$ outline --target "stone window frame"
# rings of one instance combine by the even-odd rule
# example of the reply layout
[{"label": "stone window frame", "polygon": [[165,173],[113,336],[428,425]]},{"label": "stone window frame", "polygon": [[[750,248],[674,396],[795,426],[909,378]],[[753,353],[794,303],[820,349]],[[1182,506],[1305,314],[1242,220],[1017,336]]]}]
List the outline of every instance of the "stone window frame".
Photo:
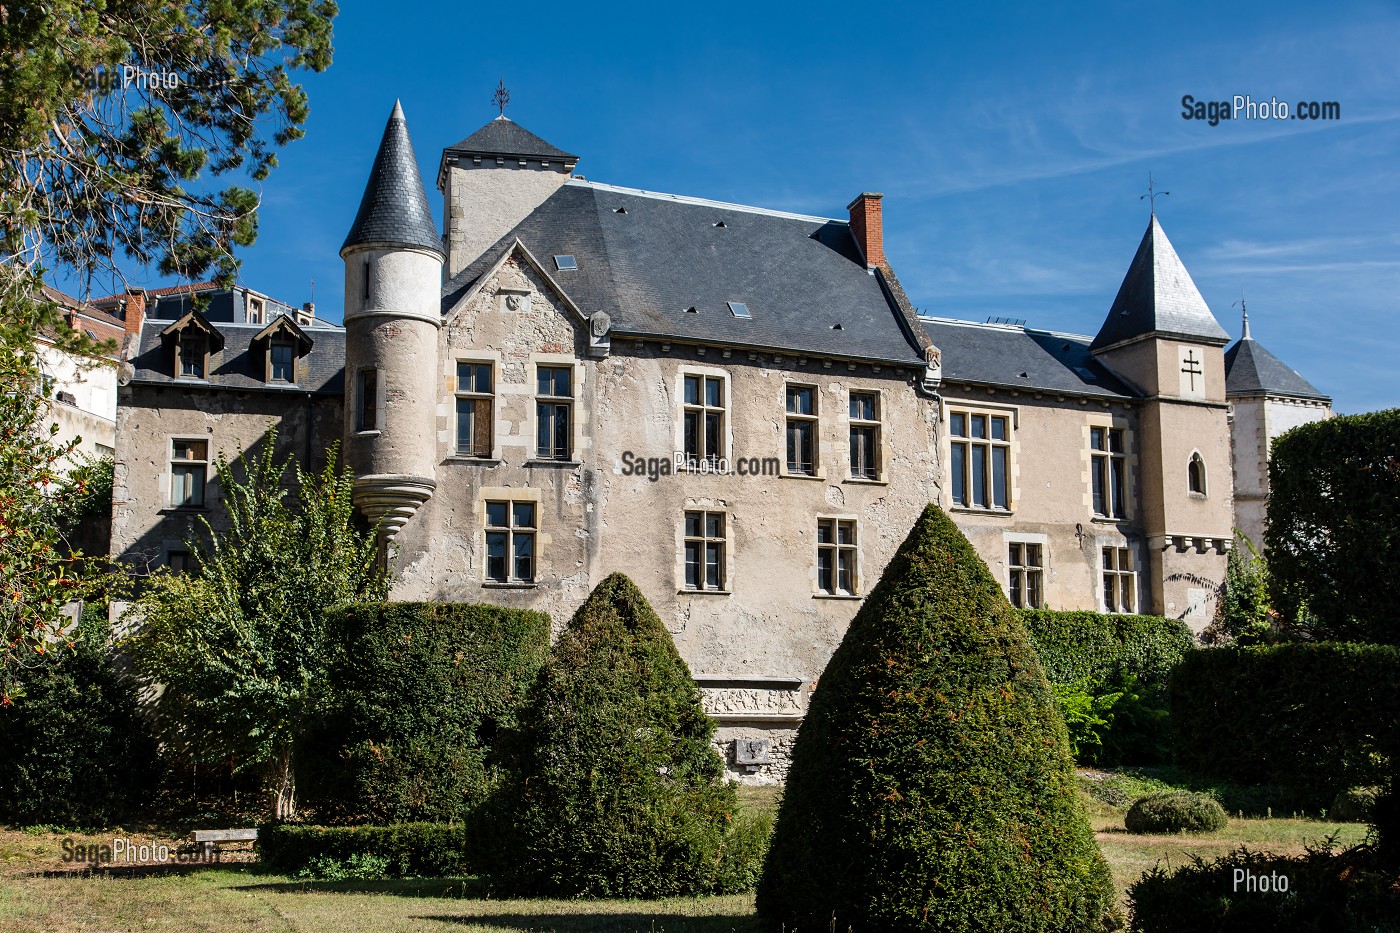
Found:
[{"label": "stone window frame", "polygon": [[[972,514],[1008,516],[1014,514],[1019,504],[1019,407],[946,399],[943,404],[942,423],[945,427],[943,432],[942,453],[945,458],[946,494],[949,499],[949,510]],[[953,462],[952,449],[956,441],[952,432],[953,418],[956,414],[969,418],[968,435],[965,439],[969,446],[968,454],[965,458],[969,481],[971,477],[971,444],[985,441],[990,448],[1007,450],[1006,481],[1007,505],[1003,507],[993,504],[983,506],[970,503],[971,489],[964,486],[969,499],[968,505],[953,501]],[[1007,422],[1007,438],[1002,442],[991,438],[990,420],[986,439],[972,438],[970,422],[973,416],[984,416],[988,418],[1005,418]],[[993,475],[990,457],[987,464],[987,479],[990,486]],[[989,489],[989,502],[994,503],[994,489]]]},{"label": "stone window frame", "polygon": [[[884,431],[885,393],[879,388],[860,388],[848,387],[846,412],[848,432],[847,459],[847,481],[861,483],[886,483],[885,469],[888,458],[884,449],[886,432]],[[857,475],[855,469],[853,434],[857,430],[874,430],[874,455],[876,460],[874,476]],[[873,396],[875,400],[874,419],[855,418],[850,413],[856,395]]]},{"label": "stone window frame", "polygon": [[[853,514],[833,514],[816,515],[817,528],[814,536],[813,597],[821,599],[862,599],[864,594],[860,543],[861,531],[859,517]],[[821,561],[823,549],[835,552],[837,563],[832,565],[839,581],[839,561],[841,553],[847,551],[851,554],[851,589],[843,592],[837,586],[830,590],[824,589],[822,584]],[[849,525],[853,532],[851,541],[846,545],[840,542],[840,531],[842,525]],[[822,524],[830,522],[835,540],[828,542],[822,542]]]},{"label": "stone window frame", "polygon": [[[527,376],[526,387],[530,399],[527,416],[527,465],[577,466],[581,463],[583,410],[581,404],[585,382],[585,368],[582,361],[573,355],[554,353],[532,353],[526,363]],[[572,394],[570,398],[569,454],[566,460],[540,456],[538,452],[538,409],[540,398],[538,394],[538,371],[542,367],[571,368],[570,385]]]},{"label": "stone window frame", "polygon": [[[497,358],[462,356],[452,359],[453,403],[451,414],[451,431],[449,435],[449,457],[474,461],[496,461],[500,459],[499,440],[496,424],[500,403],[500,387],[501,365]],[[489,398],[489,415],[488,419],[489,447],[485,453],[474,451],[463,452],[460,445],[460,435],[461,403],[467,400],[479,400]],[[462,390],[460,379],[460,369],[463,365],[490,367],[490,391],[484,394],[474,390]]]},{"label": "stone window frame", "polygon": [[[734,457],[733,414],[733,386],[730,372],[724,368],[686,364],[680,367],[675,377],[675,395],[680,407],[680,415],[676,418],[673,436],[673,453],[686,454],[685,420],[686,412],[697,407],[686,404],[685,390],[687,377],[701,378],[701,398],[704,398],[704,380],[712,378],[720,381],[723,398],[720,408],[723,420],[720,432],[721,438],[721,451],[718,459],[727,464],[732,462]],[[713,410],[702,404],[699,408],[706,411]],[[708,459],[697,456],[697,460]]]},{"label": "stone window frame", "polygon": [[1204,499],[1209,497],[1208,472],[1205,461],[1198,448],[1193,450],[1187,462],[1187,481],[1188,495],[1192,498]]},{"label": "stone window frame", "polygon": [[[1092,521],[1111,524],[1130,523],[1135,517],[1133,477],[1136,461],[1134,432],[1126,416],[1106,412],[1091,414],[1084,425],[1083,432],[1085,502]],[[1122,465],[1122,513],[1118,515],[1099,512],[1094,503],[1094,480],[1096,472],[1102,469],[1100,460],[1107,458],[1110,467],[1106,501],[1112,506],[1111,465],[1113,457],[1120,457]],[[1094,449],[1093,433],[1096,429],[1104,429],[1106,449],[1102,451]],[[1112,449],[1112,434],[1115,430],[1121,432],[1123,449],[1115,453]]]},{"label": "stone window frame", "polygon": [[246,305],[246,319],[249,324],[266,324],[266,304],[265,299],[247,293],[245,297]]},{"label": "stone window frame", "polygon": [[[212,442],[208,436],[199,437],[179,435],[171,435],[166,438],[167,464],[165,479],[165,502],[168,509],[183,511],[199,511],[207,509],[209,496],[209,471],[212,464]],[[177,501],[175,486],[177,468],[201,471],[202,478],[198,481],[196,503],[188,500]],[[203,457],[188,455],[180,456],[177,446],[181,444],[203,444]],[[194,491],[193,484],[185,483]]]},{"label": "stone window frame", "polygon": [[[676,568],[677,594],[691,596],[728,596],[733,594],[734,553],[733,540],[734,522],[733,513],[726,502],[710,500],[687,499],[682,507],[680,521],[676,527]],[[718,542],[721,547],[720,566],[722,576],[718,587],[690,587],[687,583],[687,565],[686,556],[687,544],[698,541]],[[702,533],[708,530],[703,524],[706,520],[703,516],[717,514],[723,516],[723,534],[716,537],[687,535],[687,516],[691,513],[701,513]]]},{"label": "stone window frame", "polygon": [[[1100,612],[1114,614],[1137,614],[1142,604],[1142,583],[1143,563],[1135,542],[1126,538],[1099,538],[1096,543],[1096,566],[1099,585],[1097,599]],[[1125,581],[1131,586],[1132,592],[1125,609],[1122,595],[1122,586]],[[1113,582],[1114,603],[1111,607],[1108,595],[1110,578]],[[1130,567],[1123,569],[1121,562],[1125,555],[1131,563]],[[1113,563],[1109,566],[1110,557]]]},{"label": "stone window frame", "polygon": [[[1046,600],[1046,583],[1050,575],[1049,538],[1047,534],[1039,533],[1008,532],[1003,535],[1003,543],[1005,550],[1005,582],[1007,598],[1013,606],[1017,606],[1014,596],[1016,579],[1018,571],[1027,576],[1032,572],[1039,575],[1039,601],[1037,605],[1018,606],[1018,608],[1045,608]],[[1039,551],[1040,563],[1037,567],[1027,562],[1019,565],[1013,562],[1014,551],[1016,547],[1036,547]],[[1022,583],[1021,592],[1026,593],[1029,589]]]},{"label": "stone window frame", "polygon": [[[796,378],[785,378],[783,385],[783,455],[780,461],[781,469],[779,476],[803,479],[824,479],[825,475],[823,460],[821,456],[822,436],[821,424],[822,412],[821,389],[815,382],[806,382]],[[794,427],[805,425],[810,429],[811,462],[808,469],[792,469],[792,432]],[[807,413],[792,411],[792,395],[794,391],[810,391],[812,410]]]},{"label": "stone window frame", "polygon": [[[540,586],[547,553],[552,542],[544,527],[541,491],[535,488],[521,487],[482,487],[478,492],[474,507],[478,529],[476,541],[480,558],[476,566],[484,589],[530,589]],[[533,504],[536,522],[532,530],[533,542],[533,580],[516,580],[510,572],[505,582],[493,580],[487,575],[489,558],[488,535],[494,532],[496,526],[488,526],[487,502],[508,502],[508,519],[514,520],[514,506],[521,504]],[[508,537],[507,558],[513,566],[513,541]]]}]

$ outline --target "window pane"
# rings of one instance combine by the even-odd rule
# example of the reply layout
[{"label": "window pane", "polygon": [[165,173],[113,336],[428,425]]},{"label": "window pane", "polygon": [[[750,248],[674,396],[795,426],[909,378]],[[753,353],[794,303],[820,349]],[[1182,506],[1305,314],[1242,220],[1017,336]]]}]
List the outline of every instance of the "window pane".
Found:
[{"label": "window pane", "polygon": [[1007,436],[1007,419],[1001,417],[991,418],[992,438],[998,440],[1006,440]]},{"label": "window pane", "polygon": [[988,507],[986,483],[986,462],[987,448],[983,445],[972,445],[970,470],[972,486],[972,505],[983,507]]},{"label": "window pane", "polygon": [[1105,472],[1106,468],[1105,457],[1095,457],[1091,473],[1093,506],[1094,514],[1107,515],[1107,504],[1105,487]]},{"label": "window pane", "polygon": [[554,370],[553,394],[562,397],[572,397],[571,384],[572,369],[568,367],[559,367]]},{"label": "window pane", "polygon": [[723,513],[705,513],[706,538],[722,538],[724,535],[724,518]]},{"label": "window pane", "polygon": [[1110,449],[1114,452],[1122,453],[1124,450],[1123,431],[1119,429],[1109,431]]},{"label": "window pane", "polygon": [[814,412],[814,393],[810,387],[789,387],[787,391],[787,409],[791,414],[810,415]]},{"label": "window pane", "polygon": [[1102,548],[1102,556],[1103,566],[1106,570],[1110,570],[1114,568],[1115,558],[1115,552],[1113,548]]},{"label": "window pane", "polygon": [[1042,567],[1042,545],[1026,545],[1025,551],[1027,560],[1026,562],[1028,566],[1038,567]]},{"label": "window pane", "polygon": [[551,394],[551,377],[548,368],[544,367],[539,367],[537,371],[537,394],[543,396]]},{"label": "window pane", "polygon": [[1104,435],[1104,429],[1101,427],[1091,427],[1091,448],[1095,450],[1105,450]]},{"label": "window pane", "polygon": [[705,379],[706,406],[715,407],[722,407],[723,403],[722,380],[717,377],[710,377]]},{"label": "window pane", "polygon": [[1122,517],[1125,513],[1123,473],[1124,465],[1122,458],[1112,458],[1111,464],[1113,517]]},{"label": "window pane", "polygon": [[504,502],[487,502],[486,506],[487,516],[486,525],[493,527],[504,527],[507,525],[508,503]]},{"label": "window pane", "polygon": [[818,587],[821,592],[833,594],[835,586],[833,560],[833,554],[831,548],[821,548],[818,552]]},{"label": "window pane", "polygon": [[1115,595],[1116,588],[1114,584],[1115,578],[1111,573],[1104,573],[1103,578],[1104,602],[1106,611],[1117,611],[1117,606]]},{"label": "window pane", "polygon": [[1022,558],[1022,553],[1023,545],[1016,543],[1009,544],[1009,562],[1011,566],[1021,566],[1025,563]]},{"label": "window pane", "polygon": [[722,588],[723,545],[719,544],[705,544],[706,559],[705,576],[707,588]]},{"label": "window pane", "polygon": [[561,459],[567,459],[570,455],[570,436],[569,419],[571,408],[566,405],[557,405],[554,409],[554,442],[552,456]]},{"label": "window pane", "polygon": [[787,465],[789,472],[808,474],[812,473],[814,468],[813,445],[813,423],[808,421],[791,421],[787,427]]},{"label": "window pane", "polygon": [[1123,612],[1132,612],[1135,607],[1135,590],[1134,579],[1131,575],[1120,577],[1121,585],[1121,599],[1120,606]]},{"label": "window pane", "polygon": [[541,457],[550,457],[552,453],[551,439],[553,435],[552,419],[553,415],[553,406],[540,401],[537,405],[537,455]]},{"label": "window pane", "polygon": [[950,416],[950,434],[954,436],[966,437],[966,416],[960,413],[955,413]]},{"label": "window pane", "polygon": [[723,414],[719,412],[714,412],[705,414],[705,456],[718,459],[723,457]]},{"label": "window pane", "polygon": [[992,460],[993,504],[999,508],[1008,508],[1007,469],[1007,462],[1008,450],[1002,446],[991,450]]},{"label": "window pane", "polygon": [[850,418],[865,420],[876,420],[876,395],[867,393],[853,393],[850,402]]},{"label": "window pane", "polygon": [[849,545],[854,544],[855,538],[855,527],[854,522],[848,521],[841,521],[837,523],[838,531],[838,542],[842,544]]},{"label": "window pane", "polygon": [[475,399],[459,398],[456,400],[457,420],[457,433],[456,448],[459,453],[472,453],[472,445],[475,434]]},{"label": "window pane", "polygon": [[839,552],[838,559],[838,571],[837,588],[839,592],[849,594],[854,593],[854,581],[855,551],[851,549],[844,549]]},{"label": "window pane", "polygon": [[514,578],[523,581],[532,581],[534,576],[533,568],[534,556],[533,546],[534,536],[528,533],[518,533],[513,536],[514,554]]},{"label": "window pane", "polygon": [[986,416],[980,415],[973,415],[971,418],[971,434],[973,438],[986,438]]},{"label": "window pane", "polygon": [[478,364],[473,367],[475,372],[474,387],[475,391],[482,393],[488,393],[492,391],[492,367],[488,364]]},{"label": "window pane", "polygon": [[507,534],[503,532],[493,532],[487,534],[487,548],[486,575],[489,580],[497,582],[506,582],[507,576],[506,556]]},{"label": "window pane", "polygon": [[527,502],[523,503],[513,503],[513,526],[520,528],[535,528],[535,504]]},{"label": "window pane", "polygon": [[683,439],[684,453],[697,458],[702,455],[699,439],[700,413],[696,411],[685,411],[684,416]]},{"label": "window pane", "polygon": [[967,506],[966,492],[966,443],[954,443],[951,447],[951,470],[952,498],[955,504]]},{"label": "window pane", "polygon": [[699,588],[701,576],[700,559],[700,551],[701,545],[697,542],[685,542],[685,585],[689,588]]},{"label": "window pane", "polygon": [[1009,600],[1014,607],[1023,607],[1022,584],[1022,572],[1016,571],[1010,574]]},{"label": "window pane", "polygon": [[700,377],[696,376],[684,376],[684,404],[697,405],[700,403]]},{"label": "window pane", "polygon": [[1040,608],[1041,602],[1040,590],[1041,576],[1039,572],[1028,572],[1026,575],[1026,602],[1028,608]]},{"label": "window pane", "polygon": [[685,526],[685,535],[689,537],[697,537],[701,536],[701,513],[697,512],[686,512],[684,516]]},{"label": "window pane", "polygon": [[824,519],[818,521],[817,539],[819,543],[833,543],[833,521]]}]

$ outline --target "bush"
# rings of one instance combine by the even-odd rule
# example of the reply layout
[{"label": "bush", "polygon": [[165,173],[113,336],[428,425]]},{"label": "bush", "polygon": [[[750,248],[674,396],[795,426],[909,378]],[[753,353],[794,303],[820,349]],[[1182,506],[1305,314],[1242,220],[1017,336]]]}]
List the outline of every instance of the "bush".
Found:
[{"label": "bush", "polygon": [[335,823],[463,820],[486,795],[493,779],[487,756],[498,732],[514,727],[517,708],[548,652],[550,619],[539,612],[466,604],[381,603],[356,606],[332,612],[327,622],[344,648],[329,674],[331,706],[300,750],[304,802],[315,809],[318,821]]},{"label": "bush", "polygon": [[[1156,866],[1128,888],[1132,933],[1272,933],[1283,930],[1293,933],[1397,933],[1400,929],[1400,891],[1394,887],[1394,874],[1383,870],[1364,846],[1336,853],[1327,843],[1295,858],[1239,850],[1210,862],[1194,856],[1191,863],[1173,871]],[[1279,878],[1286,879],[1286,891],[1272,890]],[[1271,890],[1259,891],[1259,879],[1266,879]],[[1251,878],[1255,879],[1255,890],[1249,890]]]},{"label": "bush", "polygon": [[[465,874],[469,864],[467,832],[462,824],[424,823],[406,823],[382,826],[332,827],[274,823],[260,827],[257,847],[260,865],[268,870],[284,874],[322,877],[331,880],[355,877],[451,876]],[[338,871],[341,878],[332,877]]]},{"label": "bush", "polygon": [[16,825],[40,823],[95,827],[115,824],[149,796],[156,778],[155,746],[136,708],[134,687],[113,665],[105,606],[92,605],[82,615],[75,646],[19,673],[25,695],[0,713],[0,822]]},{"label": "bush", "polygon": [[589,897],[654,897],[734,892],[745,888],[757,870],[748,862],[763,855],[758,826],[746,824],[742,834],[734,830],[737,799],[734,787],[723,779],[723,763],[711,743],[714,727],[701,706],[699,693],[666,628],[633,583],[622,574],[613,574],[599,584],[573,617],[531,689],[517,731],[503,748],[509,768],[484,817],[484,837],[496,844],[486,861],[493,884],[510,893]]},{"label": "bush", "polygon": [[1274,440],[1269,461],[1270,486],[1266,542],[1275,606],[1286,619],[1300,618],[1311,639],[1400,645],[1400,628],[1392,620],[1394,599],[1390,579],[1400,555],[1400,470],[1396,470],[1396,453],[1400,448],[1400,408],[1367,414],[1337,417],[1296,427]]},{"label": "bush", "polygon": [[1376,801],[1382,792],[1380,787],[1353,787],[1338,792],[1327,812],[1327,817],[1332,820],[1344,822],[1368,822],[1373,818]]},{"label": "bush", "polygon": [[1077,788],[1064,724],[1024,627],[977,554],[944,512],[929,505],[865,601],[821,677],[795,742],[789,776],[758,895],[757,907],[770,929],[997,930],[1096,930],[1113,911],[1114,896],[1107,867],[1098,851]]},{"label": "bush", "polygon": [[1211,649],[1190,654],[1181,662],[1173,677],[1171,703],[1178,762],[1193,771],[1245,783],[1276,783],[1308,790],[1319,805],[1325,805],[1339,788],[1388,784],[1387,759],[1400,752],[1400,647],[1322,643]]},{"label": "bush", "polygon": [[1181,832],[1200,833],[1215,832],[1224,828],[1227,822],[1226,813],[1218,802],[1209,796],[1185,791],[1174,791],[1147,795],[1136,800],[1129,809],[1124,819],[1125,827],[1131,833],[1146,834],[1177,833]]}]

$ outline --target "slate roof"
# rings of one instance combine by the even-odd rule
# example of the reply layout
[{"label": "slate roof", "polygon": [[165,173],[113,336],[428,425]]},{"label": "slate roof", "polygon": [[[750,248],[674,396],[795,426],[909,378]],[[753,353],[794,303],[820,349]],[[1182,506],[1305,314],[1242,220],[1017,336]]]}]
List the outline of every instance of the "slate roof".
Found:
[{"label": "slate roof", "polygon": [[578,157],[556,147],[502,115],[454,145],[447,147],[447,151],[470,155],[512,157],[577,163]]},{"label": "slate roof", "polygon": [[[924,359],[881,278],[867,272],[846,222],[614,187],[575,179],[562,186],[516,228],[444,286],[443,312],[450,312],[473,285],[519,239],[586,316],[602,309],[611,316],[614,334],[727,344],[731,346],[921,365]],[[554,255],[574,255],[577,271],[556,271]],[[752,319],[737,319],[728,308],[729,301],[746,303]]]},{"label": "slate roof", "polygon": [[350,247],[369,244],[387,244],[418,247],[443,254],[442,241],[434,222],[401,106],[397,101],[388,121],[355,218],[340,251],[342,255]]},{"label": "slate roof", "polygon": [[1136,394],[1096,360],[1090,351],[1090,337],[1063,334],[1011,325],[976,323],[927,317],[919,319],[942,354],[942,379],[945,384],[962,382],[1104,398],[1137,398]]},{"label": "slate roof", "polygon": [[1146,231],[1104,323],[1091,345],[1095,351],[1137,337],[1155,333],[1190,338],[1223,345],[1228,342],[1228,334],[1215,319],[1153,213]]},{"label": "slate roof", "polygon": [[1330,402],[1331,400],[1251,337],[1246,330],[1245,336],[1225,352],[1226,397],[1256,394],[1263,394]]},{"label": "slate roof", "polygon": [[161,331],[171,324],[167,320],[148,320],[142,327],[139,346],[132,363],[134,368],[133,383],[156,385],[175,385],[250,391],[303,393],[309,391],[322,396],[343,394],[343,376],[345,356],[345,330],[332,326],[310,326],[301,329],[314,342],[310,352],[299,361],[299,382],[292,386],[264,381],[264,360],[261,343],[254,349],[253,340],[266,325],[222,322],[210,322],[225,340],[222,350],[209,353],[209,377],[205,380],[177,379],[172,376],[173,357],[168,342],[161,338]]}]

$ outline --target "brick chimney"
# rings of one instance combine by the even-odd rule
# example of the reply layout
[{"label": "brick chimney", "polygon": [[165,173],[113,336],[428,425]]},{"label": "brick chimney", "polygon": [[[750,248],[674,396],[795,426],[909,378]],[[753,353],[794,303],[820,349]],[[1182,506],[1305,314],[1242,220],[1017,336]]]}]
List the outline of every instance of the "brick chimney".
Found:
[{"label": "brick chimney", "polygon": [[865,260],[867,267],[871,268],[883,266],[886,262],[883,247],[881,202],[883,194],[868,192],[861,194],[848,205],[851,232]]},{"label": "brick chimney", "polygon": [[144,319],[146,306],[146,293],[140,289],[127,289],[125,295],[122,315],[125,334],[134,334],[139,336]]}]

